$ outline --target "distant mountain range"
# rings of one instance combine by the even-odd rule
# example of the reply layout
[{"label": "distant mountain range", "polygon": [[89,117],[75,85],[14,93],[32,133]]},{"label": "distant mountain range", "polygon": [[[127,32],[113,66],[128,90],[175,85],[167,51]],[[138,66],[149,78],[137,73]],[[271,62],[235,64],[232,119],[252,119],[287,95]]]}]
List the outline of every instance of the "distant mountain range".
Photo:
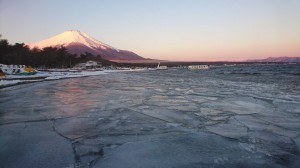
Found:
[{"label": "distant mountain range", "polygon": [[248,60],[246,61],[248,62],[290,62],[290,63],[294,62],[296,63],[300,63],[300,57],[289,57],[283,56],[285,57],[269,57],[265,59]]},{"label": "distant mountain range", "polygon": [[79,55],[88,52],[94,55],[99,55],[103,58],[109,60],[144,60],[146,59],[138,55],[133,52],[125,50],[120,50],[116,48],[112,47],[93,38],[85,33],[81,32],[77,30],[69,30],[62,33],[47,39],[38,42],[30,43],[25,44],[27,45],[31,48],[32,48],[36,47],[41,49],[45,47],[59,47],[63,46],[67,48],[68,52]]}]

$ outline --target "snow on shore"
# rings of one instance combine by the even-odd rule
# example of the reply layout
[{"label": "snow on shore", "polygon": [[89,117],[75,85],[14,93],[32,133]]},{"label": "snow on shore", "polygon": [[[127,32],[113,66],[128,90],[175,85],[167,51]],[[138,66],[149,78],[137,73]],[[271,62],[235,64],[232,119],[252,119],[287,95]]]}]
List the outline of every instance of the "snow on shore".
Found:
[{"label": "snow on shore", "polygon": [[2,79],[0,79],[0,88],[18,84],[23,83],[34,82],[39,81],[50,80],[54,80],[68,78],[74,78],[81,77],[92,76],[101,75],[109,73],[116,72],[141,71],[139,70],[106,70],[102,71],[93,71],[73,72],[43,72],[39,71],[37,74],[28,76],[18,75],[7,75],[6,78]]},{"label": "snow on shore", "polygon": [[87,71],[83,72],[75,72],[77,73],[71,72],[54,72],[56,73],[46,77],[45,80],[61,79],[66,78],[74,78],[79,77],[92,76],[106,74],[106,72],[104,71],[96,71],[90,72]]},{"label": "snow on shore", "polygon": [[21,80],[0,80],[0,86],[4,86],[17,84],[18,83],[23,81]]}]

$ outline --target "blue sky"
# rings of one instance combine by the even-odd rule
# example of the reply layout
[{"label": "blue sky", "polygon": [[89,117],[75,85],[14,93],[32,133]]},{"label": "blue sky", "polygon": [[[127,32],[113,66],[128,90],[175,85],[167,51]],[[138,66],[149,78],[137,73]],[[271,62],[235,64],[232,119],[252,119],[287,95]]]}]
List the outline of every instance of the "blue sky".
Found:
[{"label": "blue sky", "polygon": [[149,58],[187,61],[239,60],[258,58],[263,58],[271,56],[300,56],[300,0],[88,0],[84,1],[68,0],[0,0],[0,34],[11,43],[20,42],[32,42],[41,40],[63,32],[70,29],[80,30],[101,41],[117,48],[130,50],[142,56]]}]

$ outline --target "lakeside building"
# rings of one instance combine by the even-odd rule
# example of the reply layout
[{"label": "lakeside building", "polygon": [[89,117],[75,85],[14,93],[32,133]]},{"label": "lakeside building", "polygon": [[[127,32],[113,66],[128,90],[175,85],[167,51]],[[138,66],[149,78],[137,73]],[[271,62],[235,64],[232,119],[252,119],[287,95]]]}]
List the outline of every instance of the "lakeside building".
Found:
[{"label": "lakeside building", "polygon": [[73,68],[76,69],[93,69],[102,68],[102,63],[100,62],[92,61],[88,61],[85,63],[80,63],[74,66]]}]

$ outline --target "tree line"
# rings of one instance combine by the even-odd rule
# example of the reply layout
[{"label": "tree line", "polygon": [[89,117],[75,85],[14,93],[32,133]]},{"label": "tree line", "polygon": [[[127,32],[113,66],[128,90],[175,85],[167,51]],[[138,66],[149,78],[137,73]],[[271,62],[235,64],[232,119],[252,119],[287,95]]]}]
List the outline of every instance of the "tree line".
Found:
[{"label": "tree line", "polygon": [[72,67],[76,64],[86,62],[90,60],[102,62],[103,66],[113,65],[114,63],[104,59],[102,59],[100,55],[93,55],[90,53],[81,54],[81,55],[70,54],[65,47],[56,48],[52,47],[46,47],[42,49],[35,48],[31,49],[23,43],[16,43],[12,45],[8,43],[8,40],[4,39],[0,39],[0,63],[9,65],[13,64],[16,65],[24,65],[31,66],[37,68],[68,68]]}]

